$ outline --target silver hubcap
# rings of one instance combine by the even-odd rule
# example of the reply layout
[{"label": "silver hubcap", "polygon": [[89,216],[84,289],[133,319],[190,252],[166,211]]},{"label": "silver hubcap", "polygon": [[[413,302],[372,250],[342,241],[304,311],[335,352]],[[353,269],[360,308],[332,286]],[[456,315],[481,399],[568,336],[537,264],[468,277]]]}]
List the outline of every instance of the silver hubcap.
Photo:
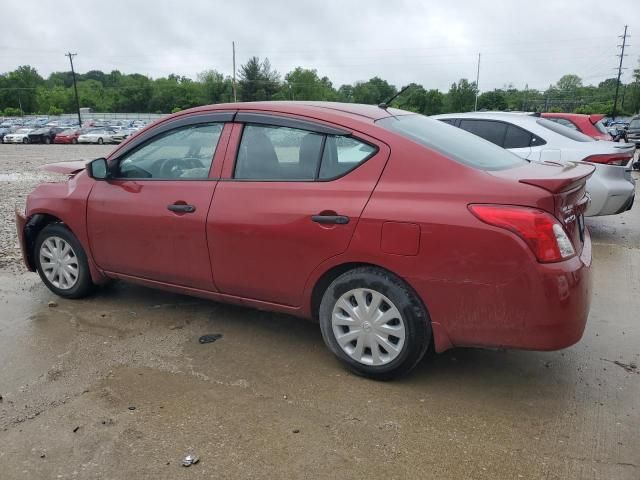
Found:
[{"label": "silver hubcap", "polygon": [[60,289],[65,290],[72,288],[76,283],[78,279],[79,268],[77,256],[71,246],[63,238],[53,236],[48,238],[42,243],[39,254],[41,268],[45,276],[51,284]]},{"label": "silver hubcap", "polygon": [[339,298],[334,307],[332,315],[332,325],[334,336],[343,351],[353,359],[365,365],[383,365],[392,361],[399,355],[402,350],[405,338],[405,324],[399,311],[389,299],[380,293],[370,289],[358,288],[345,293]]}]

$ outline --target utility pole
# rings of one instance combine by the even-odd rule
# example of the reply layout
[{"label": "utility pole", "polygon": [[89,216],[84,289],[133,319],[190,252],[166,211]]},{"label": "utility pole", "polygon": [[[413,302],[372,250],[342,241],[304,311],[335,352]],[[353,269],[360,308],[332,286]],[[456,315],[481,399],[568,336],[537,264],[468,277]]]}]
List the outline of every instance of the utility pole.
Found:
[{"label": "utility pole", "polygon": [[478,55],[477,69],[476,84],[476,93],[475,100],[474,111],[477,111],[478,98],[479,92],[479,83],[480,65],[481,55],[479,52]]},{"label": "utility pole", "polygon": [[237,102],[236,80],[236,66],[235,45],[235,41],[232,41],[232,45],[233,65],[233,78],[232,82],[233,96],[234,102]]},{"label": "utility pole", "polygon": [[616,55],[620,58],[618,69],[617,81],[612,114],[613,119],[617,118],[616,117],[617,109],[617,104],[620,81],[621,75],[623,68],[622,66],[623,62],[625,47],[626,47],[627,31],[628,25],[625,25],[624,30],[624,34],[620,37],[623,39],[622,44],[617,46],[621,47],[621,51],[620,55]]},{"label": "utility pole", "polygon": [[525,89],[523,102],[522,107],[522,111],[526,111],[527,102],[528,90],[528,82],[525,86]]},{"label": "utility pole", "polygon": [[73,57],[78,54],[69,52],[64,56],[68,56],[70,61],[74,89],[76,105],[79,127],[77,128],[82,128],[82,123],[81,119],[79,99],[78,94],[76,80],[75,72],[73,62]]}]

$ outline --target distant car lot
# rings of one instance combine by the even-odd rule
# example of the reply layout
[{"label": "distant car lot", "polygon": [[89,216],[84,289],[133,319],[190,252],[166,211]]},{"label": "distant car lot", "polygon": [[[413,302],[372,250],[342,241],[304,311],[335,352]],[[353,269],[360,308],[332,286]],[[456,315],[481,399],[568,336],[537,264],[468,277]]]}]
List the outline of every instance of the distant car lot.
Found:
[{"label": "distant car lot", "polygon": [[78,143],[117,144],[152,122],[149,120],[128,119],[114,120],[104,120],[88,119],[80,126],[77,120],[61,119],[42,117],[40,118],[6,118],[0,122],[0,142],[5,143],[15,143],[26,144],[35,143],[54,144]]}]

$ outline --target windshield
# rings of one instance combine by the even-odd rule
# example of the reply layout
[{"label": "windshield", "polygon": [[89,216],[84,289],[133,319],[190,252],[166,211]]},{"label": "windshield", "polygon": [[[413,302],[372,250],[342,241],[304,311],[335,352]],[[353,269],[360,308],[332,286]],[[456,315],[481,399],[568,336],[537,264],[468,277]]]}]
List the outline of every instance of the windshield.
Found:
[{"label": "windshield", "polygon": [[604,134],[608,134],[608,132],[602,121],[602,119],[594,124],[595,128],[601,133]]},{"label": "windshield", "polygon": [[636,118],[638,119],[634,119],[630,122],[629,127],[631,129],[640,129],[640,118]]},{"label": "windshield", "polygon": [[419,144],[436,151],[456,161],[480,170],[501,170],[519,166],[527,162],[514,154],[494,144],[466,131],[439,121],[417,114],[392,117],[388,117],[378,120],[376,124],[386,129],[394,132]]},{"label": "windshield", "polygon": [[543,118],[537,120],[538,124],[558,134],[568,138],[575,141],[582,142],[592,142],[596,141],[596,140],[576,130],[571,129],[557,123],[548,120]]}]

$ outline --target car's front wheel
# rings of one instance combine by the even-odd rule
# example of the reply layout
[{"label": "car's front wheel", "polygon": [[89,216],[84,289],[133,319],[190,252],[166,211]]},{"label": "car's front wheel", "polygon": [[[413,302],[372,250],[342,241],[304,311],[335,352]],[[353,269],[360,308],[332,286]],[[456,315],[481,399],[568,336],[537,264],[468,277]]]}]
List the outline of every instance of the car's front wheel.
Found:
[{"label": "car's front wheel", "polygon": [[104,143],[102,138],[98,138],[97,143],[101,145]]},{"label": "car's front wheel", "polygon": [[80,243],[70,230],[61,224],[52,224],[45,227],[38,235],[34,247],[34,258],[37,270],[43,282],[54,293],[65,298],[80,298],[89,294],[93,289],[94,285],[91,279],[86,254]]},{"label": "car's front wheel", "polygon": [[28,138],[25,137],[22,142],[24,144],[28,144],[29,142]]},{"label": "car's front wheel", "polygon": [[344,273],[332,282],[324,293],[319,310],[319,320],[324,341],[341,362],[357,374],[379,380],[387,380],[409,372],[423,357],[431,341],[431,326],[429,317],[424,306],[413,290],[398,277],[384,270],[373,267],[360,267]]}]

